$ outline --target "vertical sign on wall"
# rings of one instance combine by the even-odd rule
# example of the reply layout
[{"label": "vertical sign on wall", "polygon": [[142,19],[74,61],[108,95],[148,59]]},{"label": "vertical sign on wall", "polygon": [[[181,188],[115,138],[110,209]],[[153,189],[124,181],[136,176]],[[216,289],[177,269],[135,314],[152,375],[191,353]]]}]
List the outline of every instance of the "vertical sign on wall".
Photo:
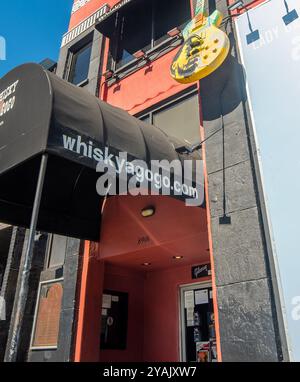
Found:
[{"label": "vertical sign on wall", "polygon": [[[278,262],[278,277],[280,273],[286,311],[287,323],[293,359],[300,361],[300,280],[299,276],[300,262],[299,250],[300,246],[299,233],[299,227],[300,207],[299,203],[300,187],[300,158],[299,154],[300,134],[299,102],[300,98],[300,19],[300,7],[299,0],[269,0],[248,11],[237,18],[236,23],[239,46],[245,71],[248,95],[258,152],[263,187],[270,230],[273,253]],[[247,37],[251,31],[257,31],[258,38],[250,41]]]}]

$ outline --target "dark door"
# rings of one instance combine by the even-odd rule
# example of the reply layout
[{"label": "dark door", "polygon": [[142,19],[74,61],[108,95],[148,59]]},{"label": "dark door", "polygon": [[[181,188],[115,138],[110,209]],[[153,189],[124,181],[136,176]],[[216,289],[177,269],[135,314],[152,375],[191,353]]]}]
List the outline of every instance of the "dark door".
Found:
[{"label": "dark door", "polygon": [[127,346],[127,332],[128,310],[128,295],[129,294],[115,291],[109,291],[105,290],[103,296],[102,316],[101,335],[101,349],[125,350]]},{"label": "dark door", "polygon": [[212,287],[202,288],[197,287],[194,289],[183,290],[182,301],[183,323],[182,327],[183,333],[183,359],[189,362],[216,362],[216,347],[215,328],[213,308]]}]

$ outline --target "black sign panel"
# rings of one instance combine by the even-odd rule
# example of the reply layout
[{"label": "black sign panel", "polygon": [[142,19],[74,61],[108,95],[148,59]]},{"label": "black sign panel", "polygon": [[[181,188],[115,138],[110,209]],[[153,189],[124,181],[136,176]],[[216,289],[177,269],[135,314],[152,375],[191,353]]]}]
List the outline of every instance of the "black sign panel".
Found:
[{"label": "black sign panel", "polygon": [[48,132],[52,108],[52,94],[50,84],[43,70],[38,65],[30,64],[26,64],[17,68],[10,72],[0,80],[0,174],[32,157],[46,148]]},{"label": "black sign panel", "polygon": [[206,265],[201,265],[193,266],[192,269],[192,279],[196,279],[209,276],[211,275],[211,265],[209,264],[204,264]]}]

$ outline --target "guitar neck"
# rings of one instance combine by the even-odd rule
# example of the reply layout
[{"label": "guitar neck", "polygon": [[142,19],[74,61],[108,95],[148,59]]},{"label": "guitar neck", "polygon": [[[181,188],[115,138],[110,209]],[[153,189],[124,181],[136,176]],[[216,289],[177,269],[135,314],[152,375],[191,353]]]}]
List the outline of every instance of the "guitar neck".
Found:
[{"label": "guitar neck", "polygon": [[205,20],[205,0],[197,0],[195,12],[194,18],[196,27],[197,26],[201,26],[201,24],[203,24]]},{"label": "guitar neck", "polygon": [[185,40],[187,39],[190,34],[195,28],[199,27],[204,24],[206,18],[205,15],[205,0],[197,0],[194,16],[193,18],[184,29],[182,33]]},{"label": "guitar neck", "polygon": [[195,11],[195,17],[198,16],[202,16],[204,15],[205,5],[205,0],[197,0]]}]

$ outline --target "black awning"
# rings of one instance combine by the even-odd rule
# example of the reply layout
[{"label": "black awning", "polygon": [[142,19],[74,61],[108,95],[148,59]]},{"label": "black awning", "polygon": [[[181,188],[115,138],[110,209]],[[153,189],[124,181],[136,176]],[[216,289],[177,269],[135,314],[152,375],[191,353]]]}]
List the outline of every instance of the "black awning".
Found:
[{"label": "black awning", "polygon": [[121,0],[110,9],[110,11],[103,16],[97,21],[96,25],[96,29],[102,34],[107,37],[111,37],[113,35],[116,25],[117,15],[118,17],[119,12],[124,12],[122,11],[128,10],[138,2],[144,1],[146,0]]},{"label": "black awning", "polygon": [[[94,169],[107,153],[117,155],[121,152],[127,152],[129,162],[137,159],[145,161],[166,159],[170,162],[175,159],[181,159],[185,156],[178,154],[175,148],[180,146],[158,129],[131,116],[126,112],[101,101],[84,90],[66,82],[35,64],[25,64],[13,70],[0,80],[0,221],[15,225],[29,226],[39,170],[41,154],[48,153],[49,157],[38,223],[39,230],[88,239],[99,240],[102,198],[96,193],[96,182],[99,176]],[[199,158],[199,154],[195,153],[190,158]]]}]

